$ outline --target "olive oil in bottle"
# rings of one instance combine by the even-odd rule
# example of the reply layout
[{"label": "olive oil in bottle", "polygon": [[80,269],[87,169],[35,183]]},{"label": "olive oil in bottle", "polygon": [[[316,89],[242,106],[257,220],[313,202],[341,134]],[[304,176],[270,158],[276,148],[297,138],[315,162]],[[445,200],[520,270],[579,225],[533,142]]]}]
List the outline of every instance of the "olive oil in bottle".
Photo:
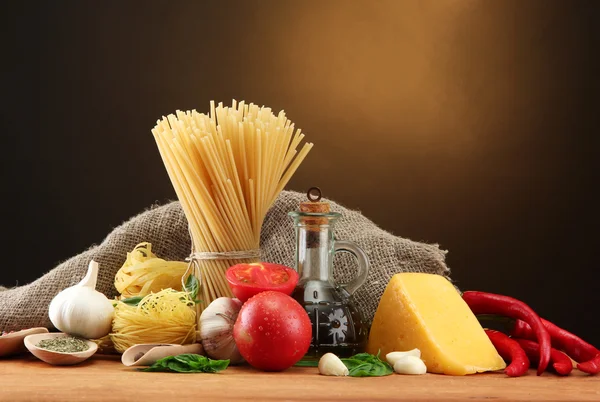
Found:
[{"label": "olive oil in bottle", "polygon": [[[330,352],[342,357],[347,357],[364,351],[367,342],[368,330],[361,313],[354,304],[352,294],[363,284],[367,277],[369,265],[367,256],[355,243],[344,241],[335,241],[333,233],[333,227],[342,214],[330,212],[328,203],[318,202],[320,198],[316,200],[311,199],[311,192],[314,188],[309,191],[309,202],[300,203],[300,212],[293,211],[288,214],[294,219],[296,238],[296,268],[300,277],[298,284],[292,295],[306,310],[311,320],[313,334],[310,349],[302,360],[317,360],[324,354]],[[338,251],[349,252],[358,259],[358,274],[354,280],[346,284],[337,284],[333,277],[333,255]]]}]

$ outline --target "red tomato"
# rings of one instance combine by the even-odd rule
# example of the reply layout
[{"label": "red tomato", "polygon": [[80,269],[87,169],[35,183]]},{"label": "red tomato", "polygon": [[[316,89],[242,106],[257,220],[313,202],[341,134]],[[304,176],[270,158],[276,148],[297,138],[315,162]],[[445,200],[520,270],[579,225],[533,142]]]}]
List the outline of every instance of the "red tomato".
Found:
[{"label": "red tomato", "polygon": [[312,328],[310,319],[304,308],[291,297],[280,292],[272,291],[266,291],[258,294],[244,303],[240,311],[233,330],[234,339],[240,353],[249,364],[256,368],[266,371],[280,371],[290,367],[299,361],[308,351],[312,337]]},{"label": "red tomato", "polygon": [[290,295],[294,289],[298,281],[299,277],[295,270],[286,266],[270,263],[263,262],[259,263],[254,263],[238,264],[229,268],[226,273],[226,277],[230,287],[235,297],[244,302],[253,296],[263,291],[270,290],[281,292]]}]

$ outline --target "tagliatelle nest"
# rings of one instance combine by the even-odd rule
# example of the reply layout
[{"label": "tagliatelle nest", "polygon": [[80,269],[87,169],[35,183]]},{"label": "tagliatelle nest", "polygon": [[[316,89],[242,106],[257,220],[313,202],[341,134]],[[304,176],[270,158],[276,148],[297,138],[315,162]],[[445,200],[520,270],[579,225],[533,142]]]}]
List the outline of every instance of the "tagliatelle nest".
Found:
[{"label": "tagliatelle nest", "polygon": [[128,348],[136,344],[153,343],[188,344],[196,342],[196,313],[194,307],[194,303],[186,292],[182,292],[171,289],[165,289],[159,292],[149,294],[142,299],[137,306],[118,301],[115,307],[112,329],[110,336],[116,351],[122,353]]},{"label": "tagliatelle nest", "polygon": [[188,263],[177,261],[167,261],[158,257],[152,253],[152,244],[144,242],[137,245],[132,251],[127,253],[127,259],[115,276],[114,286],[124,299],[135,296],[145,296],[152,292],[158,292],[164,289],[171,288],[177,290],[182,290],[182,279],[188,267]]}]

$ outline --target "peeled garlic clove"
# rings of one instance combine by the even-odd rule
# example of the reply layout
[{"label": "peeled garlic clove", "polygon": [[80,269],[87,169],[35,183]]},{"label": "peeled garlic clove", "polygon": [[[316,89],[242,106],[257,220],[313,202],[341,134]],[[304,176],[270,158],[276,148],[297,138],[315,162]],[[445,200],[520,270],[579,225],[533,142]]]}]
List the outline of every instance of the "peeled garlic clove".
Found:
[{"label": "peeled garlic clove", "polygon": [[348,368],[344,364],[335,354],[331,353],[327,353],[323,355],[319,361],[318,367],[320,374],[324,375],[337,376],[348,376],[349,372]]},{"label": "peeled garlic clove", "polygon": [[425,363],[419,358],[415,356],[407,355],[394,362],[396,363],[393,366],[396,373],[400,374],[421,375],[426,373],[427,369]]},{"label": "peeled garlic clove", "polygon": [[391,352],[387,354],[386,353],[386,358],[387,362],[391,364],[393,366],[397,361],[403,357],[408,356],[412,356],[420,358],[421,356],[421,351],[417,348],[407,351],[401,351]]}]

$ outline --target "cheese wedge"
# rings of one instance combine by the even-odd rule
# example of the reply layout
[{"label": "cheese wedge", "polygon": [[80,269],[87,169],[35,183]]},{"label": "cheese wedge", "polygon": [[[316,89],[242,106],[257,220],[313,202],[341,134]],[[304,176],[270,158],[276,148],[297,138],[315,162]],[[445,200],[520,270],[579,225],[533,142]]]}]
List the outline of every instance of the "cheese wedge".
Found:
[{"label": "cheese wedge", "polygon": [[426,364],[428,372],[452,375],[464,375],[487,371],[499,370],[505,368],[505,363],[499,355],[476,318],[455,288],[444,276],[420,273],[401,273],[393,276],[388,284],[379,304],[371,327],[367,349],[368,353],[384,356],[388,353],[396,351],[406,351],[416,348],[420,349],[422,359]]}]

